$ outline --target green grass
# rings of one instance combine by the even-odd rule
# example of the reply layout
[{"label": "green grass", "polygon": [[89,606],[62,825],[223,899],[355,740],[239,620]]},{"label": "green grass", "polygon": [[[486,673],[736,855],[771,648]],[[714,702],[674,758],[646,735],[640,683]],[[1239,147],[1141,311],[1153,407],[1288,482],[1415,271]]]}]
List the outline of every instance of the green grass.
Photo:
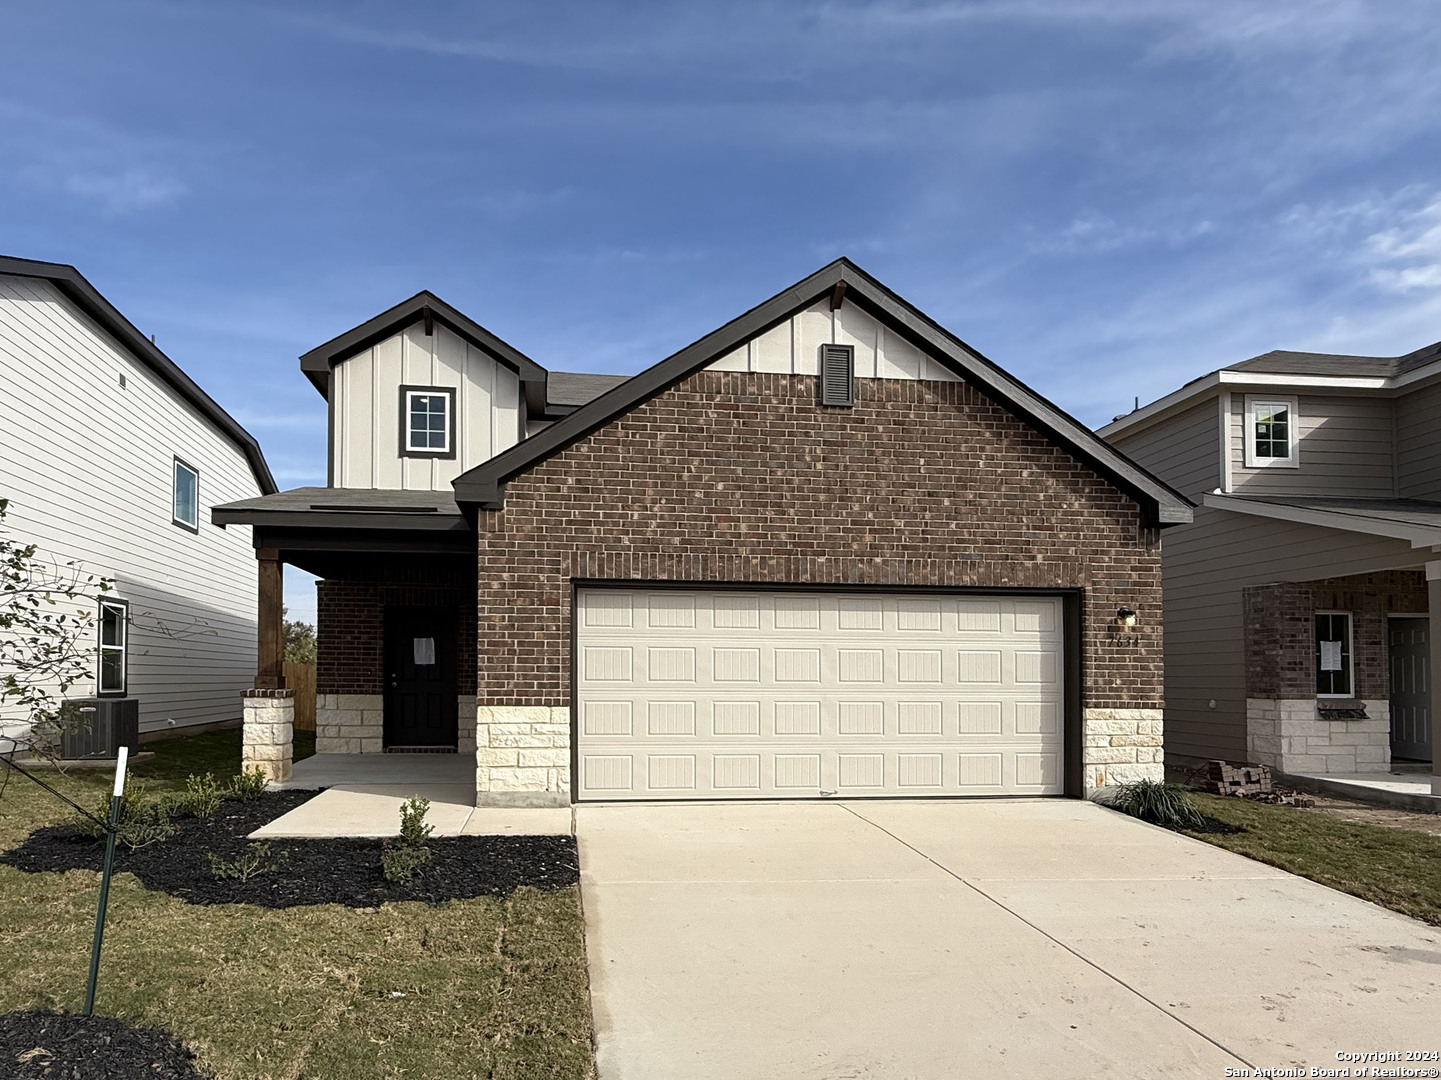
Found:
[{"label": "green grass", "polygon": [[1441,925],[1441,837],[1417,831],[1349,822],[1315,810],[1259,803],[1231,797],[1194,794],[1198,807],[1205,813],[1224,822],[1245,827],[1249,831],[1233,834],[1190,834],[1200,839],[1432,924]]},{"label": "green grass", "polygon": [[[575,889],[551,892],[523,889],[506,899],[484,898],[435,905],[402,902],[364,911],[331,905],[275,911],[242,905],[198,907],[143,888],[132,875],[119,874],[113,883],[96,1011],[175,1032],[220,1080],[347,1080],[351,1078],[580,1078],[594,1075],[581,911]],[[99,878],[94,872],[31,875],[0,865],[0,921],[6,945],[0,951],[0,1012],[32,1006],[77,1010],[81,1005]],[[134,769],[153,795],[182,787],[185,775],[212,771],[222,782],[239,769],[239,733],[220,732],[145,745],[157,755]],[[16,845],[35,827],[68,819],[68,807],[22,778],[12,777],[0,801],[0,850]],[[77,771],[45,778],[86,806],[111,784],[107,775]]]}]

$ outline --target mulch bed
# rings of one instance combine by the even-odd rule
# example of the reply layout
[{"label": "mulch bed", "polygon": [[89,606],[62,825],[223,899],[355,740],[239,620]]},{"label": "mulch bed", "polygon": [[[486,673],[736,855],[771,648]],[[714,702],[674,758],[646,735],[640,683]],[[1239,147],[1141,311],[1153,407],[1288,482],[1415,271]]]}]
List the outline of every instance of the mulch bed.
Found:
[{"label": "mulch bed", "polygon": [[[315,796],[314,790],[269,792],[251,802],[227,798],[210,818],[176,818],[177,835],[133,851],[117,844],[115,870],[134,874],[146,888],[165,892],[193,904],[245,903],[274,908],[332,903],[361,908],[399,901],[439,902],[490,895],[506,896],[522,885],[554,890],[575,884],[580,876],[574,837],[513,835],[440,838],[430,840],[432,856],[408,884],[385,881],[381,866],[382,841],[375,839],[276,839],[268,841],[272,856],[285,852],[282,865],[243,882],[214,876],[208,854],[230,861],[248,849],[248,834]],[[104,845],[71,825],[38,828],[20,846],[0,855],[0,861],[29,873],[102,869]]]},{"label": "mulch bed", "polygon": [[0,1075],[27,1080],[208,1080],[194,1065],[194,1056],[169,1034],[152,1028],[135,1027],[113,1018],[62,1013],[40,1010],[25,1010],[0,1015]]}]

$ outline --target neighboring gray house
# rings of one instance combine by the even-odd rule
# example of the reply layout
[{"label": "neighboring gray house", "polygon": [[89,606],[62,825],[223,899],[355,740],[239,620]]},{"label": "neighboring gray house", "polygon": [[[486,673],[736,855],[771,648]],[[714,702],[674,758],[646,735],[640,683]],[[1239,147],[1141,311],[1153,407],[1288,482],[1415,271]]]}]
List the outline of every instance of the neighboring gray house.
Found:
[{"label": "neighboring gray house", "polygon": [[[6,527],[13,539],[37,545],[39,555],[54,566],[75,562],[82,573],[114,580],[114,590],[95,600],[97,667],[94,679],[73,688],[70,697],[136,698],[141,732],[238,720],[241,692],[252,684],[257,644],[255,568],[248,529],[223,530],[209,523],[210,505],[272,493],[277,489],[256,441],[73,268],[65,265],[0,256],[0,496],[10,501]],[[0,736],[22,734],[24,713],[0,710]]]},{"label": "neighboring gray house", "polygon": [[1207,375],[1099,430],[1103,437],[1196,502],[1195,523],[1168,532],[1164,554],[1167,764],[1188,765],[1210,758],[1263,763],[1291,773],[1384,773],[1393,761],[1431,761],[1436,693],[1428,677],[1441,636],[1441,344],[1391,359],[1275,351]]}]

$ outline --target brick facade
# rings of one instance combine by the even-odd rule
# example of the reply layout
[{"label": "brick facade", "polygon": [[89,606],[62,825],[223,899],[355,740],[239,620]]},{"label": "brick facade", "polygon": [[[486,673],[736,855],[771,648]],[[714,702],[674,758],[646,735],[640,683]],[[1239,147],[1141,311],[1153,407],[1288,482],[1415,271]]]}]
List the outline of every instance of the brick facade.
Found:
[{"label": "brick facade", "polygon": [[[1159,531],[1144,524],[1136,502],[965,382],[857,379],[855,408],[821,408],[812,376],[700,371],[508,483],[503,511],[481,511],[478,523],[478,704],[484,707],[569,709],[571,579],[651,580],[911,586],[1068,587],[1083,588],[1084,708],[1158,710],[1162,705],[1161,591]],[[1114,615],[1120,605],[1138,610],[1139,626],[1118,634]]]}]

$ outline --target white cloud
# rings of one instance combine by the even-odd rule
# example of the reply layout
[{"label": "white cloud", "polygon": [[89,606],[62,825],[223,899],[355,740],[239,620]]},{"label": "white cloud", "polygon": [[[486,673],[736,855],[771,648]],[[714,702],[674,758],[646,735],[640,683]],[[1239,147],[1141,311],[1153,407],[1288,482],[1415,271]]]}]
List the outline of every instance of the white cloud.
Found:
[{"label": "white cloud", "polygon": [[145,209],[171,202],[185,194],[187,189],[183,182],[172,176],[161,175],[143,168],[132,168],[113,173],[85,172],[71,174],[64,179],[62,187],[70,193],[97,203],[108,212],[119,214]]}]

